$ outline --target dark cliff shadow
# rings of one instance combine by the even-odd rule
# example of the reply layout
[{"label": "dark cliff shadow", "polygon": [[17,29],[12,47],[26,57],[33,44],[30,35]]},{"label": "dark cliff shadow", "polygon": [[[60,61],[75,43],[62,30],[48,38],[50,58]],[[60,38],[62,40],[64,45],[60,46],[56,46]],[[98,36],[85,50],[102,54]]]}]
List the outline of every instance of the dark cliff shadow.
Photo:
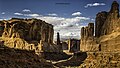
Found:
[{"label": "dark cliff shadow", "polygon": [[77,52],[79,53],[74,53],[74,55],[70,58],[68,60],[55,63],[54,65],[58,67],[64,67],[62,68],[66,67],[70,67],[68,66],[73,67],[80,66],[87,57],[87,53],[85,52]]}]

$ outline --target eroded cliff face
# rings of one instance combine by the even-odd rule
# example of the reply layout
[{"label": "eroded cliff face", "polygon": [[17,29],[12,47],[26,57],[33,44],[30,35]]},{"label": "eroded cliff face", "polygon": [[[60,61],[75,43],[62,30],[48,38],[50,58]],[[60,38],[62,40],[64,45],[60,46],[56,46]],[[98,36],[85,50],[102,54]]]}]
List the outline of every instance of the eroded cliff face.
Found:
[{"label": "eroded cliff face", "polygon": [[[53,38],[54,32],[53,25],[49,24],[44,21],[37,19],[23,19],[13,18],[9,20],[5,20],[1,22],[4,22],[4,26],[3,33],[1,33],[2,37],[2,41],[3,40],[5,41],[5,45],[7,45],[9,47],[13,48],[17,48],[31,50],[37,50],[37,52],[42,51],[56,51],[55,49],[57,49],[57,44],[56,47],[54,43],[53,45]],[[58,51],[60,50],[56,50]]]},{"label": "eroded cliff face", "polygon": [[[104,11],[100,12],[96,15],[95,26],[95,36],[92,34],[94,34],[93,30],[94,32],[94,28],[90,28],[92,29],[92,32],[89,28],[89,24],[88,27],[85,27],[81,28],[81,42],[80,46],[81,46],[80,50],[83,51],[120,51],[120,42],[119,44],[120,40],[119,38],[120,32],[120,24],[119,9],[119,4],[115,1],[114,1],[111,6],[111,8],[109,12]],[[89,33],[91,33],[91,36],[89,36]]]},{"label": "eroded cliff face", "polygon": [[23,19],[17,19],[13,18],[13,19],[6,21],[5,24],[4,32],[2,36],[4,37],[15,38],[21,38],[29,42],[34,41],[38,41],[39,43],[41,39],[42,41],[52,43],[53,41],[53,36],[54,32],[53,27],[52,25],[47,23],[44,21],[36,19],[25,19],[27,20]]}]

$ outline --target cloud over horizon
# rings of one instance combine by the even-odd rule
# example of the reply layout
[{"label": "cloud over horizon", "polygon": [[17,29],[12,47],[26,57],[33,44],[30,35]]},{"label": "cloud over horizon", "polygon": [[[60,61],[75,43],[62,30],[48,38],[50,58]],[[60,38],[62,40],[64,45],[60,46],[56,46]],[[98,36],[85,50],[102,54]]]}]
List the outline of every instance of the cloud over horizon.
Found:
[{"label": "cloud over horizon", "polygon": [[47,14],[50,16],[59,16],[55,13],[49,13],[51,14]]},{"label": "cloud over horizon", "polygon": [[41,16],[38,14],[35,13],[31,14],[24,14],[24,16],[36,17]]},{"label": "cloud over horizon", "polygon": [[13,14],[15,15],[24,15],[21,13],[16,12],[16,13]]}]

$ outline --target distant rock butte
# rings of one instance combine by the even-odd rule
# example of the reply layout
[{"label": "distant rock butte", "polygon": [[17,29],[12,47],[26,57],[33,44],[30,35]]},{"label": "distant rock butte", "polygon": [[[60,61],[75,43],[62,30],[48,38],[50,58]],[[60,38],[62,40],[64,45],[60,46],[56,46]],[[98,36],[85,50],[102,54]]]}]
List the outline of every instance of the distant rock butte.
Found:
[{"label": "distant rock butte", "polygon": [[4,39],[4,45],[8,46],[8,47],[21,49],[34,50],[38,52],[42,51],[51,52],[58,51],[59,53],[59,50],[57,46],[58,45],[53,44],[53,38],[54,32],[53,25],[49,24],[44,21],[37,19],[31,18],[33,19],[25,19],[13,18],[9,20],[6,20],[0,21],[0,29],[1,33],[0,34],[2,38],[3,41]]}]

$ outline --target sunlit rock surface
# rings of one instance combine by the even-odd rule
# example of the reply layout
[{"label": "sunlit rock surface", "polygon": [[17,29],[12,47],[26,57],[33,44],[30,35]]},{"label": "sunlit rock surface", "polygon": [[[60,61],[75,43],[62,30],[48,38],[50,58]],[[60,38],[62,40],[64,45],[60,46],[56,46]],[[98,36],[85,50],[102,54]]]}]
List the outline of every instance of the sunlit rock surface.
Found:
[{"label": "sunlit rock surface", "polygon": [[89,28],[90,24],[90,22],[87,27],[85,27],[81,28],[81,39],[80,50],[83,51],[120,51],[120,37],[119,39],[120,31],[120,24],[119,9],[119,4],[115,1],[114,1],[111,6],[111,8],[109,12],[104,11],[100,12],[96,15],[95,28],[95,36],[93,35],[94,33],[94,27],[91,26],[91,29]]},{"label": "sunlit rock surface", "polygon": [[[96,15],[95,28],[95,36],[94,36],[90,39],[85,39],[84,37],[84,33],[89,31],[86,31],[86,27],[83,27],[81,30],[81,40],[82,40],[80,45],[81,51],[85,51],[87,53],[87,57],[79,67],[82,68],[119,68],[120,66],[120,23],[119,8],[119,4],[115,1],[114,1],[111,6],[111,8],[109,12],[104,11],[100,12]],[[88,36],[87,38],[89,38]]]},{"label": "sunlit rock surface", "polygon": [[[54,51],[58,52],[61,50],[58,47],[58,45],[53,44],[53,38],[54,32],[53,25],[49,24],[44,21],[37,19],[31,18],[33,19],[25,19],[13,18],[9,20],[2,20],[4,21],[0,22],[1,26],[0,27],[1,27],[1,31],[4,31],[2,32],[1,33],[1,39],[4,40],[6,46],[11,47],[9,48],[25,49],[30,50],[34,50],[38,52],[42,51],[49,52],[54,52]],[[4,29],[3,27],[4,25]]]}]

